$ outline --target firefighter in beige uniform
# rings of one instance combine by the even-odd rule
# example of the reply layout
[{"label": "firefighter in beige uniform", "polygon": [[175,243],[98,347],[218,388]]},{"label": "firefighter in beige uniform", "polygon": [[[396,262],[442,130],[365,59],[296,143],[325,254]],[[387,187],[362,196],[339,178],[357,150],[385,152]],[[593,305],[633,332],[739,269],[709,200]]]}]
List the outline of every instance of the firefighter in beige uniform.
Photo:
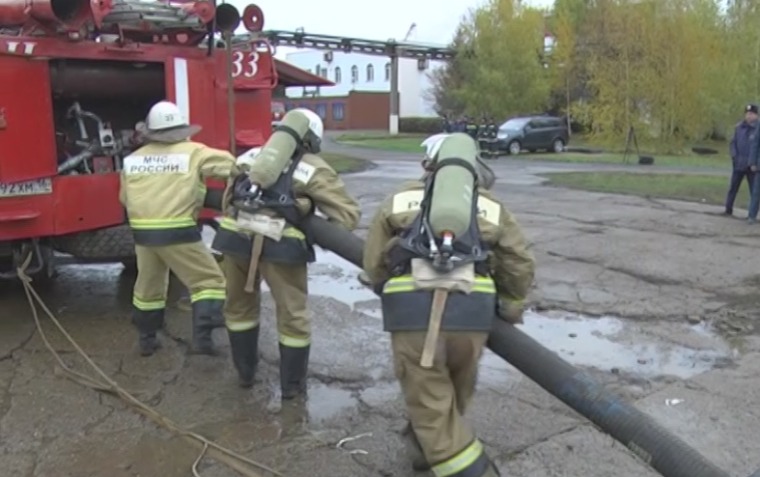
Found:
[{"label": "firefighter in beige uniform", "polygon": [[170,269],[190,291],[193,317],[192,353],[214,354],[211,332],[213,328],[221,324],[221,314],[225,293],[225,280],[220,268],[203,242],[196,222],[205,197],[204,178],[226,179],[237,170],[234,156],[225,151],[211,148],[188,139],[201,129],[189,124],[175,104],[163,100],[152,107],[146,119],[144,134],[145,145],[126,157],[121,175],[120,200],[125,207],[134,237],[138,272],[133,292],[134,322],[138,331],[140,351],[143,356],[151,356],[159,345],[155,334],[163,326]]},{"label": "firefighter in beige uniform", "polygon": [[[487,191],[490,184],[473,180],[485,172],[483,165],[477,160],[477,144],[463,133],[439,136],[428,144],[428,160],[423,162],[427,172],[422,181],[407,183],[381,205],[370,226],[364,252],[364,271],[371,284],[381,295],[385,331],[391,332],[395,371],[405,397],[410,421],[409,431],[418,454],[412,463],[415,470],[432,469],[437,477],[479,477],[500,475],[463,416],[475,390],[478,362],[490,331],[494,313],[513,323],[521,322],[523,303],[534,277],[534,261],[519,227],[510,212]],[[435,235],[433,227],[457,211],[457,200],[464,215],[458,236]],[[424,366],[424,346],[436,305],[439,311],[440,334],[430,349],[432,360]],[[443,267],[452,259],[450,272],[429,274],[432,264]],[[432,277],[449,279],[431,287],[423,286]],[[441,283],[450,288],[439,297]],[[462,194],[470,198],[461,206]],[[435,194],[437,181],[442,194]]]},{"label": "firefighter in beige uniform", "polygon": [[[236,212],[232,206],[226,211],[212,246],[224,254],[222,265],[227,281],[227,300],[223,311],[232,349],[233,362],[238,372],[241,387],[252,387],[258,358],[258,346],[260,311],[260,283],[262,278],[268,283],[275,303],[279,338],[281,390],[283,399],[292,399],[305,390],[311,338],[310,320],[307,311],[307,264],[316,259],[310,238],[298,226],[299,219],[318,209],[330,220],[350,230],[356,227],[360,218],[360,206],[347,192],[343,182],[335,171],[317,155],[323,134],[323,123],[317,114],[305,109],[295,109],[291,113],[300,113],[308,118],[309,140],[302,143],[304,153],[298,161],[291,161],[274,184],[267,189],[261,208],[270,215],[285,218],[286,224],[279,241],[263,237],[263,245],[251,292],[246,292],[245,287],[250,271],[253,233],[242,229],[234,217]],[[241,168],[247,168],[242,164],[252,164],[261,149],[257,148],[240,157]],[[284,134],[286,117],[277,134]]]}]

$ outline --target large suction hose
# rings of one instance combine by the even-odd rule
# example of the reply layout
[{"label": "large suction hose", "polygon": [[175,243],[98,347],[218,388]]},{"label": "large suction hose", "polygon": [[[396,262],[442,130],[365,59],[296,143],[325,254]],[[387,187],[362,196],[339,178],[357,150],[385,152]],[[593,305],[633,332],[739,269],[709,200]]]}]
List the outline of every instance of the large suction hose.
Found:
[{"label": "large suction hose", "polygon": [[[650,417],[605,389],[588,374],[579,370],[517,328],[497,318],[488,341],[489,348],[528,377],[627,447],[655,470],[665,477],[730,477],[727,473],[720,469],[679,438],[670,433]],[[318,245],[335,253],[361,269],[364,241],[352,233],[314,215],[305,221],[305,227],[310,227]]]},{"label": "large suction hose", "polygon": [[[724,472],[679,438],[662,427],[651,417],[607,390],[589,375],[568,363],[517,328],[496,318],[488,342],[489,348],[546,390],[620,442],[664,477],[729,477],[729,473]],[[364,241],[352,233],[317,216],[311,216],[305,220],[303,226],[310,228],[317,245],[333,252],[360,268],[362,264]],[[219,210],[221,202],[221,191],[209,191],[205,206]],[[760,477],[760,472],[751,477]]]}]

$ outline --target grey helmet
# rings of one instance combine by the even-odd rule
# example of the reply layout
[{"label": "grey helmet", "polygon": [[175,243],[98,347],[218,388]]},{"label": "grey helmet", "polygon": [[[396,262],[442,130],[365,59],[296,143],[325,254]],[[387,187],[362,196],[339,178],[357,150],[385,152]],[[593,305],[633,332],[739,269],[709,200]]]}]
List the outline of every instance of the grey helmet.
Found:
[{"label": "grey helmet", "polygon": [[[439,133],[425,139],[419,146],[425,148],[425,157],[423,160],[423,167],[427,168],[429,164],[434,163],[437,159],[438,153],[443,142],[450,134],[446,133]],[[478,181],[480,186],[487,190],[491,188],[494,184],[496,179],[495,174],[491,168],[485,163],[479,155],[476,158],[478,166]]]}]

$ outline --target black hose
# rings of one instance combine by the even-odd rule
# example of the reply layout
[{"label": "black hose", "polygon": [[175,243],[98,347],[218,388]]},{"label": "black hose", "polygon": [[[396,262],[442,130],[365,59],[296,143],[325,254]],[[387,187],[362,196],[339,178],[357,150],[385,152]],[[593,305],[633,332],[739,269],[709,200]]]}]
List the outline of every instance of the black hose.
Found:
[{"label": "black hose", "polygon": [[[729,477],[729,473],[724,472],[679,438],[669,432],[649,416],[607,390],[588,374],[579,370],[517,328],[496,318],[487,344],[490,349],[550,393],[595,424],[626,447],[664,477]],[[311,230],[317,245],[335,253],[356,266],[362,269],[364,241],[349,231],[316,216],[311,216],[304,220],[303,225]],[[222,191],[209,189],[205,204],[208,208],[220,209]]]},{"label": "black hose", "polygon": [[[488,342],[489,348],[547,391],[561,400],[624,445],[651,467],[665,477],[730,477],[727,473],[717,467],[683,441],[663,428],[652,418],[607,390],[589,375],[568,363],[517,328],[496,318]],[[318,245],[335,253],[358,267],[362,267],[364,241],[352,233],[313,215],[305,221],[312,231]]]}]

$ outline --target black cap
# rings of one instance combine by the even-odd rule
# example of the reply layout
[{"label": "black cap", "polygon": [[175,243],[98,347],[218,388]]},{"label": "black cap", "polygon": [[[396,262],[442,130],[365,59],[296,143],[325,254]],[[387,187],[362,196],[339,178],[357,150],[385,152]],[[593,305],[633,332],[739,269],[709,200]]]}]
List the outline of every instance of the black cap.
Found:
[{"label": "black cap", "polygon": [[745,112],[751,112],[757,114],[758,114],[758,106],[754,104],[748,104],[745,108]]}]

